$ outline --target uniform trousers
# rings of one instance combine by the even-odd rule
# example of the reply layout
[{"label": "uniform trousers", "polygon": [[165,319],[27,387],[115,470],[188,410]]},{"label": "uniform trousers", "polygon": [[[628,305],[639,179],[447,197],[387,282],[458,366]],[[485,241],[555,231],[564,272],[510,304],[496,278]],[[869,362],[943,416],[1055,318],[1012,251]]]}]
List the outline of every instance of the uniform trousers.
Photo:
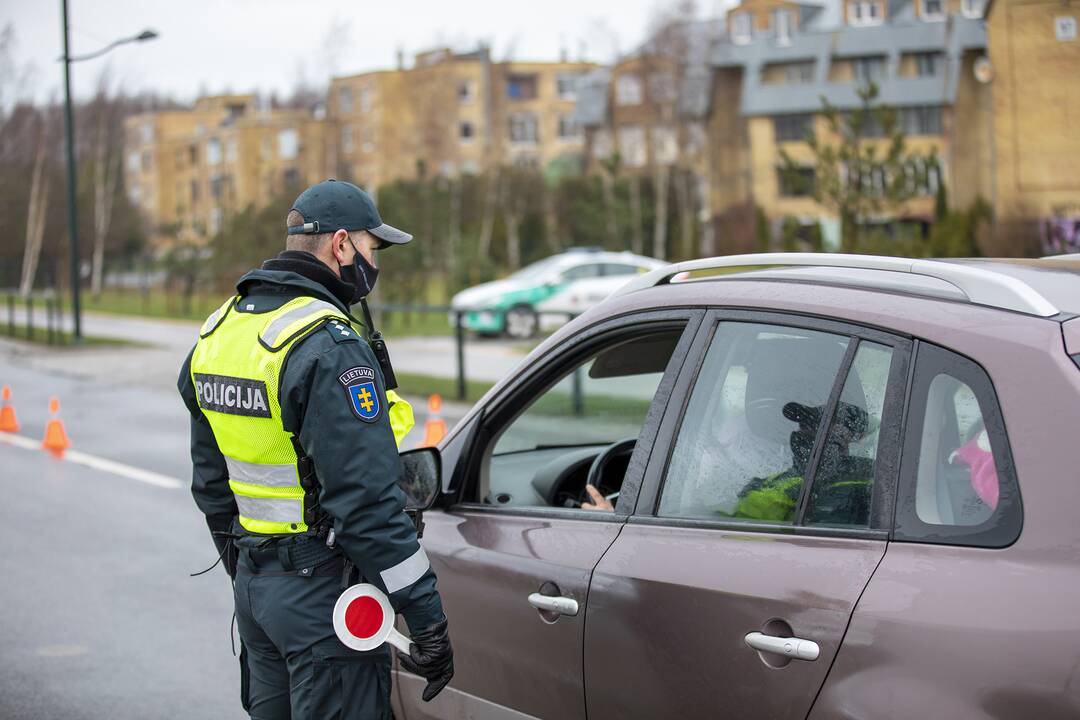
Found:
[{"label": "uniform trousers", "polygon": [[381,720],[392,717],[390,704],[391,684],[391,656],[387,645],[368,653],[348,649],[334,634],[332,612],[341,590],[344,559],[339,556],[313,568],[288,568],[275,558],[254,560],[250,554],[241,551],[234,586],[236,620],[241,642],[241,693],[243,706],[253,720]]}]

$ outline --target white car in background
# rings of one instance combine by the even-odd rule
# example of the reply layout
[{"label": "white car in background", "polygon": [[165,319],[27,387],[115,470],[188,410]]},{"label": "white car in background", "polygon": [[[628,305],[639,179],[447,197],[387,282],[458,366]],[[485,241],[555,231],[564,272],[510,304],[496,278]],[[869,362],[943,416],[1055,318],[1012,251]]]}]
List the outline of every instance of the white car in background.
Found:
[{"label": "white car in background", "polygon": [[627,252],[611,252],[590,248],[575,248],[534,263],[501,280],[481,284],[462,291],[451,300],[452,309],[462,312],[463,327],[484,335],[505,335],[517,339],[531,338],[542,328],[556,327],[600,302],[635,276],[666,265],[663,261]]}]

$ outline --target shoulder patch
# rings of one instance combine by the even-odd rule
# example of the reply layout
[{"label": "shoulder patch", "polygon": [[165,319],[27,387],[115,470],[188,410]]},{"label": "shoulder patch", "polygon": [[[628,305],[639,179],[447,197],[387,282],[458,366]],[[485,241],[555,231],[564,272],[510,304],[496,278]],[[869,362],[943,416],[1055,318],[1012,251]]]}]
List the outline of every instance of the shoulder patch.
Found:
[{"label": "shoulder patch", "polygon": [[360,335],[351,327],[335,319],[332,319],[324,326],[336,343],[355,342],[360,339]]},{"label": "shoulder patch", "polygon": [[378,419],[381,409],[375,371],[369,366],[357,366],[347,370],[339,376],[339,382],[343,385],[352,411],[357,418],[365,422],[373,422]]}]

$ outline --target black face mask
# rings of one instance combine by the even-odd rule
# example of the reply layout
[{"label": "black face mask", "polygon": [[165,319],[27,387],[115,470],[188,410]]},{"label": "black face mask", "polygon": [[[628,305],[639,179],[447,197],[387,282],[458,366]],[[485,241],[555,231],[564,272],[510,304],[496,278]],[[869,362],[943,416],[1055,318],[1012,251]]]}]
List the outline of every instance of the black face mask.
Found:
[{"label": "black face mask", "polygon": [[340,266],[342,280],[353,285],[355,289],[350,303],[355,304],[368,295],[373,291],[379,272],[378,268],[371,265],[355,246],[353,245],[355,251],[354,260],[351,264]]}]

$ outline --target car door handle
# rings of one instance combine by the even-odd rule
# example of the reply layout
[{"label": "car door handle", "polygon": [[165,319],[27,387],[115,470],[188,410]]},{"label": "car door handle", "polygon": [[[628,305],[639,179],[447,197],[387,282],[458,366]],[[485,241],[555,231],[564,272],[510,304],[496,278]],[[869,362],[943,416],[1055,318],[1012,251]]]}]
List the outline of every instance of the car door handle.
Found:
[{"label": "car door handle", "polygon": [[576,616],[578,612],[579,608],[577,601],[571,598],[558,596],[549,596],[538,593],[533,593],[528,596],[528,602],[534,607],[541,610],[568,616]]},{"label": "car door handle", "polygon": [[820,651],[818,644],[813,641],[791,637],[786,638],[767,635],[760,632],[752,632],[746,635],[744,639],[747,645],[762,652],[772,653],[795,659],[811,661],[815,660],[819,657]]}]

